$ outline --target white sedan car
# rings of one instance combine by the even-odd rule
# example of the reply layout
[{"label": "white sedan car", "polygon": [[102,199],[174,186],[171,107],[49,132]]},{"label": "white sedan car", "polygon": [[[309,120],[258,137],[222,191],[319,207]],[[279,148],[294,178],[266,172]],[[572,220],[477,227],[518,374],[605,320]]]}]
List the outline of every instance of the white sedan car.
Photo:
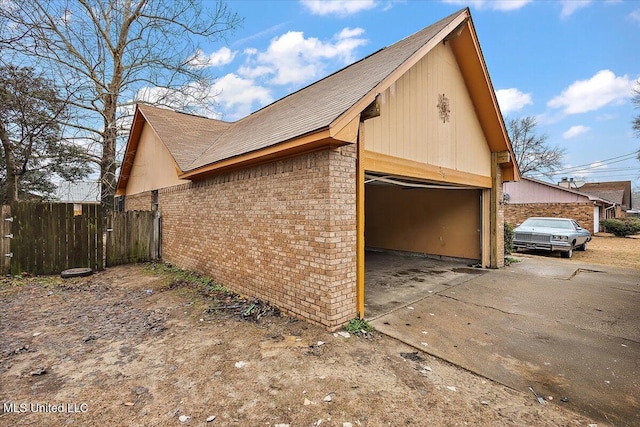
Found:
[{"label": "white sedan car", "polygon": [[559,251],[563,258],[571,258],[574,249],[584,251],[588,242],[592,239],[589,231],[581,227],[576,221],[566,218],[538,217],[533,217],[528,219],[514,229],[514,250],[544,250],[552,252]]}]

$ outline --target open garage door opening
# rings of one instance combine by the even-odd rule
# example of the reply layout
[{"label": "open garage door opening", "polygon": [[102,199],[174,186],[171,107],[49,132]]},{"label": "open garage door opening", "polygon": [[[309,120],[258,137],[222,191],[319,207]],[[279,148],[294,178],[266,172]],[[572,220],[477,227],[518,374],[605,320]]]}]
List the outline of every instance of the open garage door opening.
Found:
[{"label": "open garage door opening", "polygon": [[466,280],[475,272],[483,272],[470,267],[479,264],[482,257],[482,190],[472,187],[456,186],[367,173],[365,179],[365,318],[372,319]]}]

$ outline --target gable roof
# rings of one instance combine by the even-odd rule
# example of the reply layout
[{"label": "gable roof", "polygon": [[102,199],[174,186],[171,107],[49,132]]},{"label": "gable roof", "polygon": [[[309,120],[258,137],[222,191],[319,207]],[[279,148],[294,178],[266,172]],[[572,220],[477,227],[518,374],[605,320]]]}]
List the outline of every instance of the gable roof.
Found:
[{"label": "gable roof", "polygon": [[191,163],[211,145],[211,134],[221,134],[230,127],[231,123],[174,111],[146,105],[139,105],[139,109],[144,117],[173,156],[181,170],[188,170]]},{"label": "gable roof", "polygon": [[[583,191],[565,187],[551,183],[527,177],[521,177],[520,180],[522,182],[528,182],[532,183],[536,185],[544,186],[552,189],[555,191],[560,191],[566,193],[568,193],[587,198],[590,201],[598,202],[611,205],[615,203],[613,200],[602,197],[584,192]],[[514,185],[518,185],[518,183],[504,183],[505,187]],[[532,202],[537,202],[535,201],[529,201]]]},{"label": "gable roof", "polygon": [[333,121],[359,101],[439,32],[460,17],[458,12],[402,40],[391,47],[382,49],[375,53],[267,106],[232,125],[203,155],[192,163],[190,169],[194,169],[226,158],[252,151],[329,127]]},{"label": "gable roof", "polygon": [[[184,138],[175,124],[185,119],[185,115],[173,116],[167,109],[155,116],[148,107],[138,107],[135,117],[149,122],[165,144],[181,170],[180,178],[191,179],[206,175],[223,168],[260,158],[269,159],[297,148],[325,145],[341,145],[354,142],[351,132],[340,133],[359,118],[361,112],[374,101],[377,95],[389,87],[440,42],[449,42],[458,61],[484,132],[492,152],[508,151],[513,159],[513,152],[475,33],[469,10],[465,8],[410,36],[273,103],[234,123],[200,118],[195,126],[185,125],[193,134]],[[129,174],[135,151],[131,140],[140,136],[134,133],[135,120],[121,173],[118,190],[127,186],[122,177]],[[516,163],[512,160],[503,167],[506,179],[519,179]],[[207,120],[212,120],[207,130]],[[134,152],[129,154],[129,144]]]},{"label": "gable roof", "polygon": [[631,199],[632,195],[631,190],[631,181],[610,181],[608,182],[596,182],[586,183],[580,187],[580,191],[581,191],[601,197],[616,203],[624,208],[631,208],[632,203]]}]

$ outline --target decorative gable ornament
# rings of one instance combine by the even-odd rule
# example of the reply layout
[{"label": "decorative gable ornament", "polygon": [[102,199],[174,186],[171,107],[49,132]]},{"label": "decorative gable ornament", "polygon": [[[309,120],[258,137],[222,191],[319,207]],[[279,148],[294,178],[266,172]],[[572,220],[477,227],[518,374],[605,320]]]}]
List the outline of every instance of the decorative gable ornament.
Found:
[{"label": "decorative gable ornament", "polygon": [[437,105],[438,111],[439,111],[439,115],[443,122],[444,123],[449,122],[450,118],[450,112],[449,99],[444,95],[446,94],[440,94],[439,97],[439,101]]}]

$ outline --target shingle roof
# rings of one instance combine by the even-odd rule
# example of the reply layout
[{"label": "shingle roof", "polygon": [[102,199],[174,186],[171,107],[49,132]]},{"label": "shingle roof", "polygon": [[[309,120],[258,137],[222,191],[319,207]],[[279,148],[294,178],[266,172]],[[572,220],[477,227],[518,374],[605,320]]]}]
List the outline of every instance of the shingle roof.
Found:
[{"label": "shingle roof", "polygon": [[609,200],[626,208],[627,201],[625,195],[630,198],[631,186],[631,181],[610,181],[608,182],[600,182],[586,183],[580,187],[580,191],[598,196],[598,197]]},{"label": "shingle roof", "polygon": [[603,190],[585,189],[581,191],[610,201],[619,205],[623,205],[624,190]]},{"label": "shingle roof", "polygon": [[174,111],[162,108],[139,104],[138,107],[140,111],[170,152],[178,165],[183,171],[188,169],[189,164],[211,146],[212,135],[218,135],[230,127],[231,123]]},{"label": "shingle roof", "polygon": [[379,84],[460,15],[466,12],[465,8],[404,39],[332,74],[327,77],[281,99],[234,123],[230,123],[176,112],[160,108],[143,105],[137,107],[167,147],[182,171],[187,172],[223,160],[262,149],[324,129],[370,92]]}]

